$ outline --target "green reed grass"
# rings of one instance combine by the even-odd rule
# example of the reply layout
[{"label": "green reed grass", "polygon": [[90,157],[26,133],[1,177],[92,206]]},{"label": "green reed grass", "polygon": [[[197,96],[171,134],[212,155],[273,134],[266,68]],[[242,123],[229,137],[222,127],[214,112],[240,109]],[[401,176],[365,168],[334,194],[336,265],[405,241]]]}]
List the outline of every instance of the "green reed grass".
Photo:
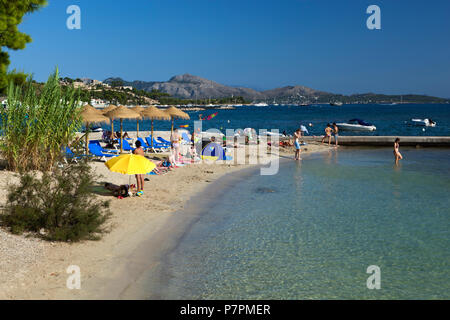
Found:
[{"label": "green reed grass", "polygon": [[72,141],[77,131],[81,128],[79,91],[72,87],[65,90],[59,85],[59,73],[56,69],[42,88],[37,88],[30,78],[24,86],[18,86],[11,82],[7,94],[7,107],[1,111],[1,123],[0,127],[2,134],[0,145],[3,157],[7,162],[10,170],[22,172],[33,170],[48,171],[52,169],[62,155],[62,149]]}]

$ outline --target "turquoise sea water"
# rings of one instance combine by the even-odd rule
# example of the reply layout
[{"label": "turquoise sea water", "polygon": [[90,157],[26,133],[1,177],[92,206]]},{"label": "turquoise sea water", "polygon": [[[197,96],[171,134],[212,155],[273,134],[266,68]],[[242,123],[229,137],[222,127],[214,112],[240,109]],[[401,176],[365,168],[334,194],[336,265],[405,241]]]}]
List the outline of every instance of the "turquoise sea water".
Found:
[{"label": "turquoise sea water", "polygon": [[[374,124],[378,129],[374,132],[340,132],[344,135],[404,135],[427,136],[450,136],[450,105],[426,104],[386,105],[353,104],[340,107],[334,107],[327,105],[318,105],[305,107],[293,106],[245,107],[239,107],[233,110],[188,111],[192,120],[175,120],[175,126],[188,124],[193,131],[193,121],[198,119],[198,114],[208,115],[218,111],[218,116],[209,121],[203,121],[203,129],[215,128],[221,130],[225,133],[225,129],[243,129],[249,127],[257,129],[279,129],[281,133],[285,130],[290,133],[296,130],[302,124],[307,125],[311,135],[322,135],[324,128],[328,122],[345,122],[354,118],[359,118]],[[427,127],[424,132],[422,127],[411,126],[406,123],[413,118],[430,118],[437,122],[437,126],[433,128]],[[167,121],[155,121],[155,130],[170,130],[171,123]],[[124,123],[124,131],[136,131],[136,121],[127,119]],[[151,124],[148,120],[141,123],[141,130],[150,130]],[[115,129],[119,129],[119,121],[114,121]],[[104,125],[105,130],[110,125]],[[309,127],[310,122],[314,127]]]},{"label": "turquoise sea water", "polygon": [[[405,159],[398,168],[393,165],[392,149],[374,149],[370,150],[339,150],[308,156],[300,163],[289,160],[282,163],[278,174],[274,176],[252,175],[207,205],[205,212],[184,237],[178,247],[168,257],[164,269],[168,280],[160,294],[162,298],[185,299],[429,299],[450,298],[450,286],[448,275],[450,264],[450,151],[429,149],[401,149]],[[370,264],[381,267],[381,290],[370,290],[366,288],[367,268]]]}]

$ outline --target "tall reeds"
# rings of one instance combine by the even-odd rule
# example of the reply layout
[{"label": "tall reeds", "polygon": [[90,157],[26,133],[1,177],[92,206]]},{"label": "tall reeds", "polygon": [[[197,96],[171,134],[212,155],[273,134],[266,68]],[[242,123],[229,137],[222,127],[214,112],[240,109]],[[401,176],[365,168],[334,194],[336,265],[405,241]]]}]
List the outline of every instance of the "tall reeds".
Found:
[{"label": "tall reeds", "polygon": [[18,86],[11,82],[7,94],[7,107],[1,111],[1,128],[0,147],[3,157],[7,162],[10,170],[23,172],[33,170],[48,171],[52,169],[61,156],[63,147],[67,146],[81,126],[80,113],[79,92],[73,88],[62,89],[59,83],[59,74],[57,69],[49,78],[43,87],[39,88],[30,80],[23,86]]}]

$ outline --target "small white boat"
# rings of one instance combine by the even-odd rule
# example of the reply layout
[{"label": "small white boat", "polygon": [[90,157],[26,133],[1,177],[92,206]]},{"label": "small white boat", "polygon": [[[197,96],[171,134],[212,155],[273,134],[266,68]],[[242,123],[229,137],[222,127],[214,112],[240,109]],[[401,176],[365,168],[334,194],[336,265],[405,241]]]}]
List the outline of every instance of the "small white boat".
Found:
[{"label": "small white boat", "polygon": [[253,106],[260,107],[266,107],[269,105],[266,103],[261,102],[261,103],[254,104]]},{"label": "small white boat", "polygon": [[[100,127],[93,127],[89,129],[89,132],[103,132],[103,129]],[[83,133],[87,131],[85,130],[82,131]]]},{"label": "small white boat", "polygon": [[330,102],[330,106],[343,106],[343,103],[339,101],[335,101],[337,102]]},{"label": "small white boat", "polygon": [[437,123],[430,119],[411,119],[411,123],[414,125],[418,126],[435,127]]},{"label": "small white boat", "polygon": [[347,131],[375,131],[377,127],[360,119],[353,119],[348,121],[348,123],[338,123],[336,124],[340,130]]}]

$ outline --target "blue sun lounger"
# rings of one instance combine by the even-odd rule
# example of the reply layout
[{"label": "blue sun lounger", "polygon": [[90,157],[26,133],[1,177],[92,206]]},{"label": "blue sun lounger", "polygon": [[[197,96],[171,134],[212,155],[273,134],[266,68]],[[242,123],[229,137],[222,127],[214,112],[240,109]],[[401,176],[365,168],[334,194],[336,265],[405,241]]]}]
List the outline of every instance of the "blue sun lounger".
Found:
[{"label": "blue sun lounger", "polygon": [[90,139],[89,144],[94,144],[98,145],[102,152],[107,153],[118,153],[119,151],[120,150],[110,149],[104,149],[101,145],[99,140],[91,140]]},{"label": "blue sun lounger", "polygon": [[153,138],[153,148],[151,147],[152,145],[152,140],[151,136],[148,137],[145,138],[145,139],[150,149],[154,149],[153,150],[155,153],[159,151],[162,152],[166,149],[169,147],[163,144],[158,142]]},{"label": "blue sun lounger", "polygon": [[71,149],[67,146],[66,145],[65,153],[65,157],[64,159],[67,164],[69,160],[72,161],[77,162],[77,160],[79,160],[85,157],[89,157],[92,155],[84,155],[86,154],[79,155],[75,155]]},{"label": "blue sun lounger", "polygon": [[191,140],[187,134],[185,133],[187,132],[182,132],[182,137],[184,141],[185,144],[191,144]]},{"label": "blue sun lounger", "polygon": [[[129,143],[125,138],[123,141],[122,139],[123,143],[123,150],[126,151],[131,151],[131,152],[135,149],[131,147]],[[119,138],[119,147],[120,149],[120,144],[121,140]]]},{"label": "blue sun lounger", "polygon": [[169,147],[171,146],[171,142],[162,138],[163,137],[157,137],[158,142],[159,142],[168,146]]},{"label": "blue sun lounger", "polygon": [[94,157],[98,158],[102,161],[106,162],[106,159],[109,158],[116,157],[117,155],[118,154],[104,153],[102,152],[101,147],[100,147],[96,144],[89,144],[89,150],[94,156]]}]

